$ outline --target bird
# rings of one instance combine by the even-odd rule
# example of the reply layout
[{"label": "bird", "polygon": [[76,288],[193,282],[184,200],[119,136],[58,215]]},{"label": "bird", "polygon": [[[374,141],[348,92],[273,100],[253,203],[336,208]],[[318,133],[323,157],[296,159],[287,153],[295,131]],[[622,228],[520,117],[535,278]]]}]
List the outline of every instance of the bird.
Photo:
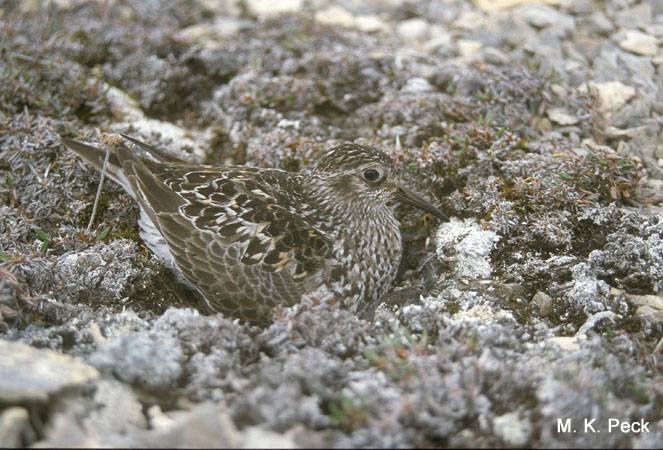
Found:
[{"label": "bird", "polygon": [[449,219],[443,212],[416,193],[399,183],[392,158],[386,152],[370,146],[345,143],[330,149],[311,170],[297,172],[238,165],[199,165],[190,163],[125,134],[120,135],[145,152],[133,151],[121,141],[108,151],[79,141],[62,137],[63,144],[97,169],[103,170],[135,199],[140,207],[140,235],[146,245],[172,269],[180,279],[200,293],[208,309],[262,326],[273,321],[276,307],[290,307],[300,302],[303,296],[324,292],[355,314],[369,301],[376,301],[387,293],[396,276],[403,250],[399,224],[390,205],[392,199],[414,206],[444,221]]}]

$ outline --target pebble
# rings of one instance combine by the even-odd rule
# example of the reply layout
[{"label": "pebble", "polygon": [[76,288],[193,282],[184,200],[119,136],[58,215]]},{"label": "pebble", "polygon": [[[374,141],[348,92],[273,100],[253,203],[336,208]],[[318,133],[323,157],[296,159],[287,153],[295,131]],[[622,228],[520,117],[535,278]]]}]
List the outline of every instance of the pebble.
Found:
[{"label": "pebble", "polygon": [[597,11],[592,13],[587,20],[589,27],[589,31],[599,34],[607,34],[614,30],[614,25],[606,16],[602,11]]},{"label": "pebble", "polygon": [[249,12],[254,15],[263,20],[276,17],[283,14],[290,13],[294,13],[299,11],[303,5],[303,0],[280,0],[276,1],[272,0],[246,0],[245,3]]},{"label": "pebble", "polygon": [[332,5],[327,8],[317,11],[314,17],[317,22],[332,25],[337,25],[348,28],[356,27],[356,20],[353,14],[346,10],[336,5]]},{"label": "pebble", "polygon": [[436,91],[435,87],[430,84],[425,78],[419,77],[413,77],[408,80],[406,84],[401,90],[402,92],[411,93],[428,92],[432,92]]},{"label": "pebble", "polygon": [[464,60],[468,60],[473,59],[482,48],[484,46],[481,42],[474,40],[461,39],[457,41],[458,52],[460,57]]},{"label": "pebble", "polygon": [[620,40],[618,44],[624,50],[637,54],[637,55],[652,56],[656,54],[658,50],[658,43],[656,38],[637,30],[627,30],[624,39]]},{"label": "pebble", "polygon": [[556,28],[561,28],[567,30],[574,29],[574,21],[572,17],[566,14],[561,13],[556,9],[544,4],[529,4],[515,9],[513,13],[521,18],[534,27],[541,28],[553,26]]},{"label": "pebble", "polygon": [[429,25],[427,21],[423,19],[419,18],[413,18],[400,22],[397,26],[397,32],[399,36],[405,39],[410,40],[423,40],[428,36]]},{"label": "pebble", "polygon": [[539,309],[539,314],[543,317],[547,316],[552,310],[553,302],[552,298],[547,294],[539,290],[533,297],[531,302],[536,304]]},{"label": "pebble", "polygon": [[658,322],[663,322],[663,297],[654,295],[643,295],[625,294],[626,298],[636,306],[637,306],[636,315],[641,316],[646,316],[650,319],[654,319]]},{"label": "pebble", "polygon": [[579,121],[578,117],[569,113],[565,108],[552,108],[547,111],[547,115],[550,120],[560,125],[576,125]]},{"label": "pebble", "polygon": [[626,104],[630,99],[634,97],[636,91],[634,88],[618,81],[600,82],[602,83],[589,82],[578,87],[580,92],[587,92],[587,83],[592,89],[596,89],[600,103],[600,105],[608,110],[616,110]]},{"label": "pebble", "polygon": [[486,61],[492,64],[497,65],[503,65],[508,64],[509,60],[508,56],[504,52],[497,48],[493,47],[487,47],[482,50],[483,57]]},{"label": "pebble", "polygon": [[[502,10],[509,9],[528,3],[532,3],[532,0],[475,0],[474,2],[477,7],[487,12],[493,12]],[[541,0],[541,3],[555,5],[559,3],[559,0]]]},{"label": "pebble", "polygon": [[463,12],[454,20],[453,25],[456,28],[463,30],[470,30],[482,27],[486,22],[485,16],[479,11],[472,10],[468,10]]},{"label": "pebble", "polygon": [[20,448],[24,446],[24,439],[23,437],[25,433],[30,433],[30,423],[28,411],[24,408],[15,406],[4,409],[0,415],[0,448]]},{"label": "pebble", "polygon": [[23,343],[0,340],[0,397],[5,404],[13,404],[29,402],[47,402],[49,397],[63,390],[82,386],[99,377],[99,372],[93,367],[84,362],[51,350],[35,348]]}]

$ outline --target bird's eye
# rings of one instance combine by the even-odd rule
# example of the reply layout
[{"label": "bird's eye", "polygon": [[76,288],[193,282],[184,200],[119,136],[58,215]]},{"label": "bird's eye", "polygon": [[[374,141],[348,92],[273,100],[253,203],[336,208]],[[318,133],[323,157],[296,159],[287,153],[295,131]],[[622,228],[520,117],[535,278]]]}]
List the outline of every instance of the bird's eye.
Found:
[{"label": "bird's eye", "polygon": [[381,179],[381,174],[378,170],[374,169],[367,169],[363,172],[363,176],[366,181],[373,182],[379,181],[380,177]]}]

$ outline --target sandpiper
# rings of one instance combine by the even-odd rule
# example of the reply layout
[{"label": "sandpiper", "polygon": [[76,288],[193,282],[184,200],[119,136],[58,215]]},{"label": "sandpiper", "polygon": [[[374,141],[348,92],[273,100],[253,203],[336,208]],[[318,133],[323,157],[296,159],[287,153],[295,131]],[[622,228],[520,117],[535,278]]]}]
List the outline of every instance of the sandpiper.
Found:
[{"label": "sandpiper", "polygon": [[[200,292],[212,310],[260,324],[269,323],[275,306],[290,306],[300,301],[303,295],[310,295],[323,290],[331,294],[342,305],[355,313],[368,301],[378,299],[387,292],[396,275],[402,253],[402,245],[399,225],[388,203],[392,198],[415,206],[443,220],[448,218],[439,209],[398,182],[392,160],[386,153],[372,147],[349,143],[331,149],[311,171],[293,173],[281,170],[241,166],[194,165],[126,135],[121,135],[151,155],[153,160],[120,144],[110,151],[106,172],[139,203],[141,236],[146,244],[187,282]],[[102,168],[107,151],[63,137],[63,143],[96,168]]]}]

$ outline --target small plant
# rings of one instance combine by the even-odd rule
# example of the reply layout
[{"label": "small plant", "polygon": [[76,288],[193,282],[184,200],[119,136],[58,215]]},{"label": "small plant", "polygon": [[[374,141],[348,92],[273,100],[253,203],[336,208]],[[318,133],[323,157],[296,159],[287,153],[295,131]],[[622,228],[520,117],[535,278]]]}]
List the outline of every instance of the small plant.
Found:
[{"label": "small plant", "polygon": [[108,235],[112,227],[108,226],[98,234],[96,238],[97,241],[103,241]]},{"label": "small plant", "polygon": [[418,340],[406,329],[402,334],[400,330],[394,329],[390,335],[383,335],[378,338],[379,344],[371,348],[367,347],[362,350],[364,357],[374,366],[384,371],[393,381],[399,381],[410,377],[414,372],[414,367],[410,361],[410,357],[411,353],[425,354],[427,344],[428,336],[425,330]]},{"label": "small plant", "polygon": [[334,422],[345,431],[350,432],[362,427],[366,423],[368,409],[366,403],[363,399],[356,399],[345,393],[341,393],[339,397],[338,401],[333,401],[328,404],[328,408],[329,414]]},{"label": "small plant", "polygon": [[40,229],[41,228],[33,227],[33,230],[36,234],[38,238],[42,243],[40,250],[41,253],[45,253],[49,246],[51,240],[47,233]]}]

